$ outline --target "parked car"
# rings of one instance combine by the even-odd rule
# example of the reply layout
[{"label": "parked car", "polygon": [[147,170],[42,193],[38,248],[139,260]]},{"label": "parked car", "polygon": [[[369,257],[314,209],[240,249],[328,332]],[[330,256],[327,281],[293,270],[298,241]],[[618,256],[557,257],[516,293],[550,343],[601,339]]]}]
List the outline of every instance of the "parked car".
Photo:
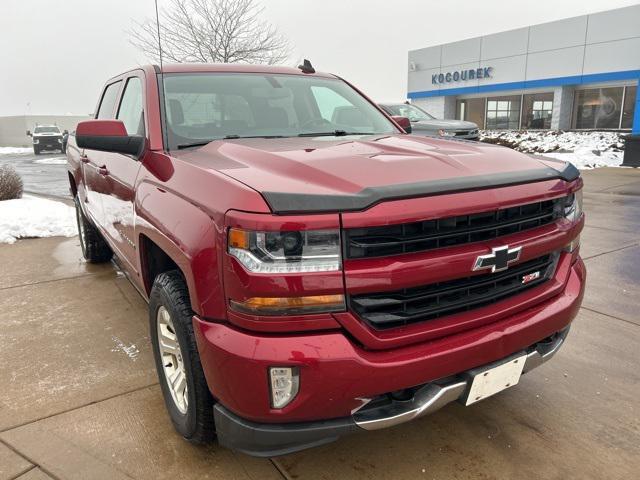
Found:
[{"label": "parked car", "polygon": [[449,137],[454,137],[458,139],[477,140],[479,136],[479,131],[478,127],[475,123],[461,120],[450,120],[438,119],[416,105],[404,103],[398,103],[396,104],[381,104],[380,107],[390,115],[395,115],[405,117],[409,119],[411,123],[411,133],[418,135]]},{"label": "parked car", "polygon": [[63,144],[63,134],[57,125],[37,125],[34,129],[33,133],[27,129],[26,135],[32,137],[32,141],[34,152],[34,154],[38,155],[45,150],[60,150],[63,154],[65,151]]},{"label": "parked car", "polygon": [[[95,119],[79,123],[69,138],[67,151],[70,188],[75,200],[82,252],[89,262],[106,262],[115,254],[122,269],[149,305],[150,338],[166,407],[177,432],[193,442],[205,442],[217,435],[220,444],[257,456],[273,456],[323,444],[347,434],[390,427],[430,413],[455,400],[469,405],[517,384],[521,376],[551,358],[562,345],[582,301],[586,274],[579,252],[579,236],[584,224],[581,175],[571,164],[551,159],[538,159],[495,145],[460,142],[453,151],[449,140],[408,135],[392,119],[345,80],[307,68],[184,64],[140,67],[108,80],[101,94]],[[546,388],[565,388],[550,381]]]}]

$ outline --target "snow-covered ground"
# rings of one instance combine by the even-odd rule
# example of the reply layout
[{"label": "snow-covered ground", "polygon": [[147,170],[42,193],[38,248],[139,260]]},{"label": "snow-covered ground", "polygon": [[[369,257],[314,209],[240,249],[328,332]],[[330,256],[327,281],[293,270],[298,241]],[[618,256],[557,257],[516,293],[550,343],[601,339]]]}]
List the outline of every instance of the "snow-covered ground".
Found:
[{"label": "snow-covered ground", "polygon": [[21,199],[0,201],[0,243],[13,243],[19,238],[63,236],[71,237],[77,234],[77,229],[74,208],[61,202],[25,195]]},{"label": "snow-covered ground", "polygon": [[608,166],[619,166],[623,160],[624,141],[621,133],[613,132],[573,132],[528,130],[530,131],[481,131],[481,138],[483,142],[503,145],[525,153],[533,153],[571,162],[579,169],[587,169]]},{"label": "snow-covered ground", "polygon": [[67,163],[67,158],[65,157],[53,157],[49,158],[44,158],[35,160],[35,163],[39,164],[54,165],[66,165]]},{"label": "snow-covered ground", "polygon": [[20,147],[0,147],[0,155],[10,155],[34,153],[32,148]]}]

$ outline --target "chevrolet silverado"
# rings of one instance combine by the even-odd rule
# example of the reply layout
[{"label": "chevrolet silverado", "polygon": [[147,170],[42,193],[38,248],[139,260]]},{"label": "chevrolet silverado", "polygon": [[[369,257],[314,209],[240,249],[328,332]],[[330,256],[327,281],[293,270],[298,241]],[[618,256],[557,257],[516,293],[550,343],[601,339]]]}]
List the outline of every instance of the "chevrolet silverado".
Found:
[{"label": "chevrolet silverado", "polygon": [[167,413],[178,432],[192,442],[205,442],[217,437],[219,444],[258,456],[279,455],[330,442],[343,435],[390,427],[426,415],[455,400],[468,406],[517,384],[523,375],[551,358],[563,344],[583,297],[586,273],[579,251],[579,235],[584,224],[581,174],[572,164],[528,156],[506,148],[462,140],[406,135],[407,118],[391,117],[344,79],[309,68],[185,64],[139,67],[106,81],[93,119],[81,122],[69,137],[67,153],[70,188],[75,200],[81,247],[87,262],[108,262],[115,254],[118,264],[149,305],[150,336]]}]

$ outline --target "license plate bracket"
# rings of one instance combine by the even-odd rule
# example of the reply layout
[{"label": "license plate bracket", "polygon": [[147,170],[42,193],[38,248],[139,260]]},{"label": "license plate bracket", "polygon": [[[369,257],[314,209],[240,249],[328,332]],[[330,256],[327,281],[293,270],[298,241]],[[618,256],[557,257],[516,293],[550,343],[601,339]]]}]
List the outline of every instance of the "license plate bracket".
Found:
[{"label": "license plate bracket", "polygon": [[461,400],[467,406],[487,398],[515,385],[519,382],[526,360],[526,352],[521,352],[499,362],[467,371],[468,383],[470,386],[466,394]]}]

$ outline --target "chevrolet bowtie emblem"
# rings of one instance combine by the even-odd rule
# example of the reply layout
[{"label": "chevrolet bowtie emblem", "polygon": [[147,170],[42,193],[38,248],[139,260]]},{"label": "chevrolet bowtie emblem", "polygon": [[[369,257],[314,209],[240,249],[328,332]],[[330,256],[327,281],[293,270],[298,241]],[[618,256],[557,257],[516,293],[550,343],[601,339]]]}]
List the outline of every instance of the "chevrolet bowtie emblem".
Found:
[{"label": "chevrolet bowtie emblem", "polygon": [[473,269],[475,271],[491,268],[491,273],[502,271],[507,269],[510,263],[517,261],[519,259],[522,247],[511,248],[511,250],[508,245],[495,248],[493,248],[491,254],[482,255],[477,257]]}]

